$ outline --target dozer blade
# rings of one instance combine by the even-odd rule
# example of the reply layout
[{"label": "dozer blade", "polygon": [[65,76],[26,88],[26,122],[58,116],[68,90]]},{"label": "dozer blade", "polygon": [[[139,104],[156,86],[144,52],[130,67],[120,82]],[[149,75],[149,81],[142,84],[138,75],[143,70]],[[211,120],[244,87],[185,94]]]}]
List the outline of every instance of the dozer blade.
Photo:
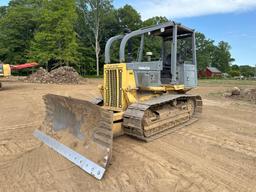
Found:
[{"label": "dozer blade", "polygon": [[101,108],[95,104],[88,101],[71,98],[57,95],[48,94],[43,97],[46,107],[46,114],[45,119],[39,129],[34,132],[34,136],[43,142],[63,156],[74,163],[85,171],[98,179],[102,178],[111,158],[113,137],[112,128],[112,112],[110,112]]}]

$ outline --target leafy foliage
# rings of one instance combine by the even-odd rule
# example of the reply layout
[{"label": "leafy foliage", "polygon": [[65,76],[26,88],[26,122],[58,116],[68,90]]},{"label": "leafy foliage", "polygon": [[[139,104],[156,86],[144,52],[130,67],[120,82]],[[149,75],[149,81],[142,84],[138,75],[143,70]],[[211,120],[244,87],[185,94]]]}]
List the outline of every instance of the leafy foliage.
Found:
[{"label": "leafy foliage", "polygon": [[119,27],[123,30],[123,29],[128,28],[133,31],[141,27],[142,23],[141,17],[139,13],[131,6],[130,5],[126,5],[123,7],[118,9],[117,11],[117,15],[119,23]]},{"label": "leafy foliage", "polygon": [[[104,47],[108,39],[115,35],[124,33],[125,28],[133,30],[166,22],[168,18],[156,16],[142,21],[140,14],[132,6],[128,5],[115,9],[112,4],[112,0],[15,0],[11,0],[8,6],[0,8],[0,59],[6,63],[16,64],[31,61],[36,61],[50,68],[62,65],[73,65],[82,75],[95,74],[97,63],[99,64],[99,72],[102,72],[104,61]],[[229,72],[235,74],[242,74],[251,75],[247,67],[236,69],[230,66],[233,61],[230,52],[231,47],[228,43],[223,41],[216,43],[212,40],[207,38],[201,33],[197,33],[197,57],[199,69],[204,69],[208,66],[214,66],[218,68],[223,72]],[[148,51],[153,53],[152,58],[160,59],[162,42],[161,38],[152,38],[152,36],[145,35],[145,46],[143,52],[144,56]],[[185,39],[178,42],[178,53],[183,54],[189,59],[192,57],[191,52],[191,42]],[[119,44],[117,41],[112,47],[112,62],[119,62]],[[140,42],[140,38],[134,38],[132,41],[133,44],[132,53],[133,58],[138,57],[138,49]]]},{"label": "leafy foliage", "polygon": [[1,8],[0,6],[0,19],[6,15],[7,11],[7,7],[6,6],[2,6]]},{"label": "leafy foliage", "polygon": [[256,67],[254,67],[247,65],[240,66],[236,65],[232,65],[230,68],[229,73],[232,77],[239,76],[250,77],[254,77],[256,74]]},{"label": "leafy foliage", "polygon": [[197,50],[197,54],[198,68],[201,70],[205,69],[208,66],[212,66],[217,68],[222,72],[228,72],[230,67],[231,63],[235,61],[231,56],[230,49],[231,51],[231,46],[226,42],[222,41],[217,44],[219,45],[215,45],[213,40],[209,39],[206,39],[205,35],[201,33],[197,33],[196,36]]},{"label": "leafy foliage", "polygon": [[7,63],[24,63],[27,59],[27,54],[30,47],[30,42],[32,41],[36,27],[36,22],[32,19],[38,15],[35,11],[37,5],[37,1],[28,0],[24,0],[17,3],[11,1],[11,6],[7,7],[1,8],[0,26],[0,60],[1,60]]},{"label": "leafy foliage", "polygon": [[196,41],[197,53],[197,57],[198,69],[202,70],[206,68],[208,66],[212,65],[213,63],[214,52],[216,48],[214,45],[214,41],[210,39],[206,39],[205,35],[201,33],[196,33]]},{"label": "leafy foliage", "polygon": [[77,61],[77,57],[76,57],[78,45],[76,39],[76,32],[74,31],[74,27],[77,17],[75,2],[71,0],[56,0],[52,1],[44,0],[42,2],[42,6],[40,10],[40,16],[34,19],[39,23],[38,29],[35,34],[30,48],[29,57],[41,63],[47,64],[52,63],[59,65],[68,65],[73,64]]},{"label": "leafy foliage", "polygon": [[240,66],[239,68],[241,75],[245,76],[246,77],[252,77],[256,74],[256,70],[255,67],[252,67],[248,65],[243,65],[245,66]]},{"label": "leafy foliage", "polygon": [[213,60],[213,66],[217,67],[220,70],[224,72],[228,72],[230,65],[234,60],[231,56],[230,52],[231,46],[226,42],[222,41],[220,42],[219,42],[217,47],[215,47],[214,55]]},{"label": "leafy foliage", "polygon": [[84,33],[87,38],[87,40],[91,45],[95,51],[97,74],[98,77],[99,75],[99,66],[100,54],[101,50],[100,43],[103,37],[104,19],[105,14],[108,14],[112,7],[112,6],[108,0],[78,0],[78,9],[80,16],[81,21],[83,21],[84,26],[88,27],[87,28],[86,33]]}]

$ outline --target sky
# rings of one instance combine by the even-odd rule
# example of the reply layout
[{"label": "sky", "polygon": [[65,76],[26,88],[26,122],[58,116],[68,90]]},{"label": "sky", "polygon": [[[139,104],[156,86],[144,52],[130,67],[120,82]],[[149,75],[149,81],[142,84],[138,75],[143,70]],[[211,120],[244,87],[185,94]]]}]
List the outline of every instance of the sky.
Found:
[{"label": "sky", "polygon": [[155,16],[164,16],[171,20],[179,22],[186,26],[194,29],[205,34],[207,38],[214,40],[217,43],[222,40],[227,42],[232,46],[231,52],[232,56],[235,60],[234,64],[256,66],[256,0],[115,0],[114,3],[115,7],[121,7],[126,4],[130,4],[140,13],[143,20]]},{"label": "sky", "polygon": [[[233,58],[235,58],[235,64],[242,65],[249,65],[254,66],[256,62],[256,0],[114,0],[114,6],[117,8],[124,6],[126,4],[130,4],[140,13],[143,20],[147,19],[154,16],[164,16],[171,20],[176,21],[205,34],[207,38],[214,40],[217,43],[222,40],[227,42],[232,46],[231,53]],[[7,5],[10,0],[0,0],[0,5]]]}]

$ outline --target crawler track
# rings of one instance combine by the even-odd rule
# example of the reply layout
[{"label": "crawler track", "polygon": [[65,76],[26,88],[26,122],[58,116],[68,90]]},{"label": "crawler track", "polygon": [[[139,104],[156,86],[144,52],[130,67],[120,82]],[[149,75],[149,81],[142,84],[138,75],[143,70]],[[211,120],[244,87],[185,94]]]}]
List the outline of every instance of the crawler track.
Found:
[{"label": "crawler track", "polygon": [[200,96],[193,95],[179,94],[166,94],[151,100],[130,105],[124,114],[124,120],[123,124],[125,133],[129,135],[134,136],[138,138],[146,141],[150,141],[165,135],[169,133],[178,128],[180,128],[190,124],[196,121],[199,115],[202,111],[202,100]]}]

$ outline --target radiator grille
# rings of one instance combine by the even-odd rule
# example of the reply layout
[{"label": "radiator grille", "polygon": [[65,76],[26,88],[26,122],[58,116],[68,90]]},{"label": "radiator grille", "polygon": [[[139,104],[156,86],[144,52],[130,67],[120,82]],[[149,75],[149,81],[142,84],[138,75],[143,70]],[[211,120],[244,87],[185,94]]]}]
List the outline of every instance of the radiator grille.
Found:
[{"label": "radiator grille", "polygon": [[120,69],[110,69],[106,70],[106,77],[105,97],[105,105],[110,107],[117,108],[122,108],[122,70]]}]

